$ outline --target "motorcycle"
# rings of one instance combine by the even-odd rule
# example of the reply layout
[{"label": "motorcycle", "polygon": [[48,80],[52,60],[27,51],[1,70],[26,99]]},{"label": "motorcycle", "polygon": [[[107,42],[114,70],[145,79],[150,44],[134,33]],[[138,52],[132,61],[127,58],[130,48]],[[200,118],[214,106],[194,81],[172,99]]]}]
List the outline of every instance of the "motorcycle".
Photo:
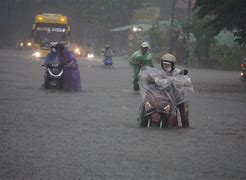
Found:
[{"label": "motorcycle", "polygon": [[105,66],[108,67],[106,66],[110,67],[114,64],[113,63],[112,57],[105,57],[104,60],[104,66]]},{"label": "motorcycle", "polygon": [[63,88],[63,82],[64,68],[64,64],[59,63],[55,62],[53,63],[41,65],[46,67],[45,79],[44,88],[47,89],[57,89],[62,90]]},{"label": "motorcycle", "polygon": [[[154,68],[145,66],[141,69],[140,74],[139,83],[140,91],[142,102],[140,106],[139,111],[138,123],[139,127],[144,127],[159,126],[160,128],[169,127],[168,121],[170,117],[177,119],[177,104],[179,104],[186,101],[187,99],[186,95],[180,92],[184,92],[185,86],[193,91],[193,88],[189,76],[179,75],[175,77],[168,77],[167,75],[165,78],[162,72]],[[178,82],[180,86],[176,86]]]},{"label": "motorcycle", "polygon": [[242,82],[246,82],[246,59],[245,59],[241,62],[240,66],[241,70],[240,75],[240,79]]},{"label": "motorcycle", "polygon": [[110,49],[110,51],[103,48],[104,49],[99,50],[101,51],[101,55],[104,57],[103,61],[104,67],[108,68],[106,67],[112,67],[113,63],[113,58],[112,60],[113,53]]}]

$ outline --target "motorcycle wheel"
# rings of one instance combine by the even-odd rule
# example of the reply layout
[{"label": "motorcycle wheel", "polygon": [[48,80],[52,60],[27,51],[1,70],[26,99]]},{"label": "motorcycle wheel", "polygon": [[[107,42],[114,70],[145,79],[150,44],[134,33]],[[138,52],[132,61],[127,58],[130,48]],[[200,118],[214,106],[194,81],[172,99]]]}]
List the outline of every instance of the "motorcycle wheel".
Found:
[{"label": "motorcycle wheel", "polygon": [[167,115],[163,115],[162,119],[160,123],[160,128],[163,128],[168,127],[168,123],[167,119],[168,121],[168,116]]},{"label": "motorcycle wheel", "polygon": [[139,127],[146,127],[150,126],[150,124],[148,118],[144,117],[145,108],[142,104],[141,106],[140,109],[141,107],[139,117],[138,119]]},{"label": "motorcycle wheel", "polygon": [[59,90],[62,90],[63,88],[63,83],[62,79],[58,81],[58,85],[57,85]]},{"label": "motorcycle wheel", "polygon": [[50,87],[49,85],[50,81],[49,83],[49,78],[47,78],[44,83],[44,89],[49,89]]},{"label": "motorcycle wheel", "polygon": [[139,91],[140,89],[139,84],[138,86],[138,81],[134,80],[133,85],[133,90],[135,91]]}]

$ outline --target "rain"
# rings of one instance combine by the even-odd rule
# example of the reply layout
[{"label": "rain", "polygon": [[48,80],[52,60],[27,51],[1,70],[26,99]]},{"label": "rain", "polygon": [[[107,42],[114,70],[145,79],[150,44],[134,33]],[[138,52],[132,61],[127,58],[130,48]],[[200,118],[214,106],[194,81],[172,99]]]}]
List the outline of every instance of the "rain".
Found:
[{"label": "rain", "polygon": [[227,0],[221,1],[205,0],[1,0],[0,5],[0,165],[0,179],[7,180],[52,179],[94,180],[165,179],[175,180],[192,179],[246,179],[246,110],[246,27],[245,0]]}]

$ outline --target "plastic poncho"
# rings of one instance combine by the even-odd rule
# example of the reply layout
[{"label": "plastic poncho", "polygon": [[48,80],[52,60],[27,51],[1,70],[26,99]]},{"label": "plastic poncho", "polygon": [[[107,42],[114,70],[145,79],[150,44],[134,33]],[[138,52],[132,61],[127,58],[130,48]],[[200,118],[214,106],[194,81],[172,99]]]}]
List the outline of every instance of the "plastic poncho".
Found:
[{"label": "plastic poncho", "polygon": [[133,73],[132,80],[134,81],[138,81],[139,75],[139,74],[141,67],[145,66],[149,66],[154,67],[152,61],[152,56],[151,54],[147,52],[146,54],[142,54],[141,51],[142,50],[137,50],[139,51],[134,52],[130,58],[129,65],[130,63],[130,65],[133,69]]},{"label": "plastic poncho", "polygon": [[66,61],[67,63],[68,64],[64,66],[64,70],[63,85],[63,89],[67,91],[81,91],[81,83],[79,67],[76,59],[74,55],[71,51],[66,48],[65,48],[62,55],[58,54],[50,53],[48,54],[45,60],[45,64],[50,63],[53,61],[57,60],[61,61],[59,62]]},{"label": "plastic poncho", "polygon": [[177,105],[178,105],[188,100],[188,92],[192,91],[193,93],[193,88],[190,77],[187,75],[183,75],[176,73],[180,70],[175,71],[175,75],[171,76],[167,75],[163,70],[160,70],[155,68],[145,66],[141,70],[139,75],[140,79],[139,80],[140,91],[142,102],[142,103],[146,102],[146,99],[150,99],[151,97],[151,101],[156,101],[152,104],[156,104],[160,103],[165,104],[166,101],[167,103],[171,105],[172,113],[175,114],[177,109]]}]

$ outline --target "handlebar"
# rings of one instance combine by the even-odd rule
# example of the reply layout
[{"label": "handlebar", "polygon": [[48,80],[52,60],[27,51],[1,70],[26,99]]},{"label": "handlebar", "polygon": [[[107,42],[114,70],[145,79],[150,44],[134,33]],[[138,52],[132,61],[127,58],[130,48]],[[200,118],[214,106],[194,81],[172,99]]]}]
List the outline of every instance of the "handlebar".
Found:
[{"label": "handlebar", "polygon": [[58,63],[45,63],[40,66],[52,67],[56,66],[59,67],[63,67],[68,64],[68,61],[61,61]]}]

